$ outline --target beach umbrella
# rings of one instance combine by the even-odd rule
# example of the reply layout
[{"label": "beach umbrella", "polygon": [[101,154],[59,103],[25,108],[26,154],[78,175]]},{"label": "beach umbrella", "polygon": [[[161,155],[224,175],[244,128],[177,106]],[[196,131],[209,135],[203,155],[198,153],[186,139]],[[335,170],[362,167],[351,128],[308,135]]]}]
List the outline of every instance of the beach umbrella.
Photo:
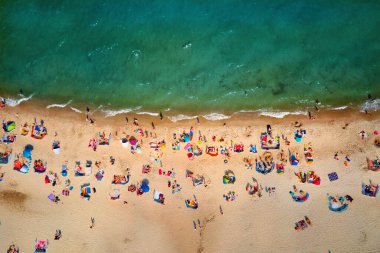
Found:
[{"label": "beach umbrella", "polygon": [[149,192],[150,188],[148,185],[144,184],[143,185],[142,183],[141,188],[144,193]]},{"label": "beach umbrella", "polygon": [[27,145],[26,145],[23,152],[23,156],[27,158],[30,158],[31,157],[31,153],[33,149],[33,146],[29,144]]}]

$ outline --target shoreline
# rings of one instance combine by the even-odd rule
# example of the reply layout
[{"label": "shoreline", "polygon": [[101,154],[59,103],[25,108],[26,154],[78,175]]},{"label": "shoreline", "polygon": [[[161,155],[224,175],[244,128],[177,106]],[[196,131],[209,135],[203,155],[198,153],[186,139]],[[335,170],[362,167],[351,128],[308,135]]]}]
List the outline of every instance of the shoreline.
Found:
[{"label": "shoreline", "polygon": [[[368,114],[358,108],[346,106],[335,108],[320,108],[317,113],[314,108],[307,108],[303,110],[290,112],[282,111],[273,111],[259,110],[247,111],[243,110],[226,115],[221,113],[213,113],[193,115],[185,115],[180,112],[176,113],[172,111],[162,111],[164,119],[160,121],[159,112],[147,112],[130,109],[122,109],[118,110],[102,109],[105,107],[99,106],[96,109],[90,108],[90,115],[96,119],[109,120],[120,120],[125,121],[125,117],[132,121],[134,117],[149,121],[161,122],[182,123],[188,123],[193,122],[197,123],[197,116],[201,122],[215,122],[216,124],[222,122],[246,121],[253,118],[259,121],[264,122],[268,121],[273,122],[284,121],[297,121],[297,119],[309,121],[308,116],[308,109],[310,109],[312,116],[317,117],[317,121],[325,121],[331,118],[350,118],[357,117],[370,120],[380,115],[380,111],[376,110],[369,110]],[[5,109],[16,113],[19,109],[24,110],[53,112],[75,114],[81,117],[85,117],[86,113],[86,105],[76,106],[71,106],[72,100],[62,104],[48,104],[42,101],[35,100],[31,101],[26,101],[14,106],[7,105]]]},{"label": "shoreline", "polygon": [[[298,107],[292,110],[270,109],[263,109],[247,110],[243,109],[238,111],[218,111],[214,112],[206,111],[195,113],[191,113],[178,110],[174,110],[170,108],[162,109],[161,112],[173,122],[185,120],[191,120],[197,117],[202,118],[205,120],[216,121],[226,120],[235,117],[240,118],[245,116],[250,117],[266,117],[283,119],[284,117],[308,115],[309,110],[313,115],[318,114],[324,114],[338,111],[344,113],[349,113],[356,112],[359,114],[367,111],[371,114],[379,114],[380,103],[380,99],[373,99],[369,100],[365,100],[361,103],[356,105],[351,104],[342,106],[337,106],[335,107],[321,104],[317,105],[319,109],[317,113],[314,106]],[[6,107],[16,107],[27,104],[33,107],[36,106],[42,108],[52,109],[56,108],[65,109],[65,108],[77,113],[86,113],[85,107],[89,106],[91,109],[91,113],[96,112],[107,118],[125,114],[136,115],[140,115],[159,116],[160,110],[154,111],[140,109],[142,107],[128,108],[122,108],[116,109],[106,105],[88,105],[82,102],[77,102],[73,100],[69,100],[61,103],[51,103],[53,102],[34,98],[34,94],[30,94],[26,96],[18,94],[16,98],[6,98],[10,104]]]}]

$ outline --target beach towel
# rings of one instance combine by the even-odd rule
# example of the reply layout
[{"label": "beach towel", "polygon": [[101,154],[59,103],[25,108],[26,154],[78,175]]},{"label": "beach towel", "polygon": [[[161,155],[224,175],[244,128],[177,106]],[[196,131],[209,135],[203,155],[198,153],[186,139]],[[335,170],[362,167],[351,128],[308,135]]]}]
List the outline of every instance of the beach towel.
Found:
[{"label": "beach towel", "polygon": [[333,172],[328,174],[329,179],[331,182],[334,181],[338,180],[338,176],[336,172]]},{"label": "beach towel", "polygon": [[113,178],[112,184],[127,184],[129,180],[129,177],[122,175],[114,175],[114,180]]}]

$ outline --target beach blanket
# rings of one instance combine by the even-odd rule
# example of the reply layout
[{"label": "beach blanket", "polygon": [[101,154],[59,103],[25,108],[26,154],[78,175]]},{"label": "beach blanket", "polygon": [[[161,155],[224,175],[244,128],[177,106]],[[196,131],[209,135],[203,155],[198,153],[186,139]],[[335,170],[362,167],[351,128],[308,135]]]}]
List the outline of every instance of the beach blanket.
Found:
[{"label": "beach blanket", "polygon": [[155,190],[154,192],[154,196],[153,197],[155,202],[162,204],[164,204],[165,199],[164,194],[160,192]]},{"label": "beach blanket", "polygon": [[334,181],[338,180],[338,176],[336,172],[333,172],[328,174],[329,179],[331,182]]}]

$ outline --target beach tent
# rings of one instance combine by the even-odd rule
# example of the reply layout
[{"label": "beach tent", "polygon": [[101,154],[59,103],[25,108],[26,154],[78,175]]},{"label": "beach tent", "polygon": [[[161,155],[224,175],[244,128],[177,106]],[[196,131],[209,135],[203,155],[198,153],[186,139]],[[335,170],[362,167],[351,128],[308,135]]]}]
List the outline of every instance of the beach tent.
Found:
[{"label": "beach tent", "polygon": [[7,121],[9,122],[4,123],[6,122],[3,122],[3,130],[6,132],[10,132],[14,130],[15,130],[16,126],[16,125],[14,121]]}]

